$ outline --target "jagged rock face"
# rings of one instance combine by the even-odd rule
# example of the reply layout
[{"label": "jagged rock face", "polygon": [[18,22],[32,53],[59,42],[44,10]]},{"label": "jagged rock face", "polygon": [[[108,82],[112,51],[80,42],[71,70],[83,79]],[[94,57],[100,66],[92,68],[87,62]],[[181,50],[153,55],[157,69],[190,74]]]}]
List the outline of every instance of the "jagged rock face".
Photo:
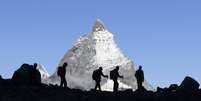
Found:
[{"label": "jagged rock face", "polygon": [[[136,78],[134,77],[136,65],[134,65],[132,61],[125,56],[118,47],[114,40],[114,38],[113,34],[106,30],[104,26],[100,20],[96,20],[95,25],[93,27],[93,32],[90,34],[81,37],[77,40],[72,49],[69,50],[62,59],[59,65],[61,65],[65,62],[68,62],[68,64],[66,76],[67,81],[70,88],[78,88],[84,90],[89,90],[95,87],[95,83],[92,79],[92,72],[100,66],[104,67],[103,68],[103,73],[109,75],[109,72],[115,68],[115,66],[119,65],[120,67],[119,73],[125,77],[123,79],[119,79],[120,85],[119,84],[120,89],[126,89],[131,88],[135,90],[137,87]],[[101,87],[102,85],[102,90],[105,90],[112,91],[113,83],[108,79],[102,78]],[[56,73],[55,73],[48,79],[48,83],[59,84],[60,80]],[[152,90],[152,87],[145,81],[144,85],[148,90]]]}]

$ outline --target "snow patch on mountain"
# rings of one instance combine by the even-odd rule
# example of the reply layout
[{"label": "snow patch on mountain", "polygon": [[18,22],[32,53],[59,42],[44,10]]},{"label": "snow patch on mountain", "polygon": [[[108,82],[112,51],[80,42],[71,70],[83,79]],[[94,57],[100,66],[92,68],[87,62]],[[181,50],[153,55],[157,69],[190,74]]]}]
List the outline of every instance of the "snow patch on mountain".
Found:
[{"label": "snow patch on mountain", "polygon": [[49,77],[50,76],[44,66],[40,64],[39,65],[38,63],[37,68],[39,71],[41,75],[41,79],[42,83],[48,83],[46,81]]},{"label": "snow patch on mountain", "polygon": [[[111,80],[109,78],[106,83],[101,86],[104,91],[111,91],[112,88],[113,90],[113,84],[115,83]],[[127,85],[128,84],[125,84],[118,80],[119,84],[119,90],[132,89],[132,87]]]}]

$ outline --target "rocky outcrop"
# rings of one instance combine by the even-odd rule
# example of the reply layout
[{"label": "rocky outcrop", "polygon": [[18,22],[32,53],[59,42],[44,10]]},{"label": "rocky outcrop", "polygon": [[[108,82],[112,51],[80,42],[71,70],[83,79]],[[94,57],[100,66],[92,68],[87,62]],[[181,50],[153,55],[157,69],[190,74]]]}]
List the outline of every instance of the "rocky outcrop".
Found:
[{"label": "rocky outcrop", "polygon": [[19,69],[15,71],[12,77],[12,81],[16,84],[25,85],[31,85],[40,84],[41,82],[41,75],[39,71],[35,68],[34,69],[33,65],[25,64],[23,64]]},{"label": "rocky outcrop", "polygon": [[182,92],[175,88],[173,88],[178,86],[173,85],[168,88],[164,89],[161,90],[156,92],[143,90],[137,90],[134,92],[130,89],[123,91],[115,92],[117,93],[102,91],[84,91],[76,89],[62,88],[58,86],[54,85],[46,85],[42,84],[38,85],[16,85],[10,80],[2,80],[2,82],[0,82],[0,101],[201,101],[201,89],[195,89],[190,93]]}]

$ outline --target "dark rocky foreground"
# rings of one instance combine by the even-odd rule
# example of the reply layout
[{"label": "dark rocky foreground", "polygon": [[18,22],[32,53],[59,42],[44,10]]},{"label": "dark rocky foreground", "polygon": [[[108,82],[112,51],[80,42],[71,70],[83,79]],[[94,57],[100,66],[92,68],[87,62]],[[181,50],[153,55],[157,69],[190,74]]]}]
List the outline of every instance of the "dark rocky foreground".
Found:
[{"label": "dark rocky foreground", "polygon": [[116,93],[100,91],[84,91],[73,89],[65,88],[61,88],[55,85],[49,85],[49,86],[44,84],[32,85],[17,85],[10,80],[6,80],[2,79],[1,81],[0,79],[0,101],[201,101],[201,90],[199,89],[198,89],[194,91],[177,91],[173,86],[165,89],[161,89],[156,92],[141,90],[143,91],[137,91],[133,92],[132,90],[121,91]]}]

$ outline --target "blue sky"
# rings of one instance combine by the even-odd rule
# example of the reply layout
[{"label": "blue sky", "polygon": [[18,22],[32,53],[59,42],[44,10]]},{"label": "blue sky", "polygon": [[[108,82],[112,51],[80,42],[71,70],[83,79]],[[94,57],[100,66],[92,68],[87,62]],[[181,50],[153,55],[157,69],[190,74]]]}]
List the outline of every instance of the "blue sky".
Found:
[{"label": "blue sky", "polygon": [[201,45],[200,47],[201,39],[201,0],[117,0],[60,0],[0,0],[0,58],[0,74],[6,78],[10,78],[15,70],[23,63],[32,63],[37,62],[43,64],[51,75],[54,72],[60,60],[69,48],[70,49],[77,38],[82,35],[91,32],[93,24],[96,18],[100,18],[105,24],[110,32],[114,33],[116,41],[124,53],[138,65],[142,65],[144,70],[146,79],[155,87],[159,85],[163,87],[173,83],[180,83],[186,75],[192,76],[201,83]]}]

